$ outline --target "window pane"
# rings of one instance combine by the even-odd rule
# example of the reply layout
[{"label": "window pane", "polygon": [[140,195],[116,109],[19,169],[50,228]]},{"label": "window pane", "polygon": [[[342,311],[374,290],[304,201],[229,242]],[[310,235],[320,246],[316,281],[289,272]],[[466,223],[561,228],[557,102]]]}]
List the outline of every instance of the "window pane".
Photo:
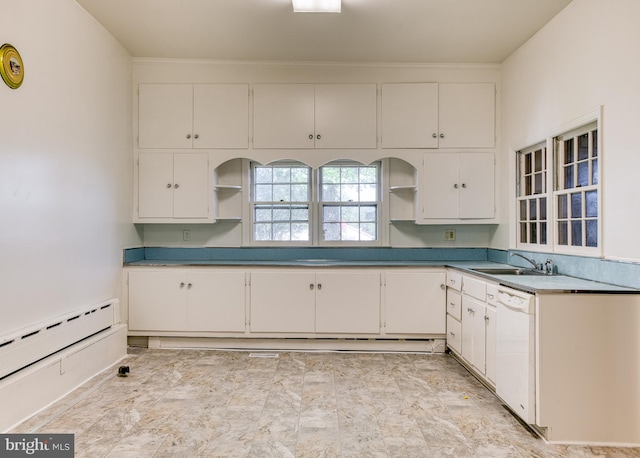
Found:
[{"label": "window pane", "polygon": [[254,213],[254,220],[257,221],[271,221],[272,219],[272,211],[271,207],[265,208],[256,207]]},{"label": "window pane", "polygon": [[558,217],[563,219],[568,217],[567,195],[562,195],[558,196]]},{"label": "window pane", "polygon": [[526,176],[525,179],[525,195],[531,195],[533,194],[532,189],[532,177],[530,176]]},{"label": "window pane", "polygon": [[340,223],[323,223],[323,239],[329,241],[336,241],[340,240]]},{"label": "window pane", "polygon": [[522,243],[526,243],[528,242],[527,237],[527,224],[525,223],[521,223],[520,226],[520,242]]},{"label": "window pane", "polygon": [[340,183],[340,167],[324,166],[322,169],[322,183],[331,183],[336,184]]},{"label": "window pane", "polygon": [[559,222],[558,225],[558,244],[561,245],[568,245],[568,226],[567,222]]},{"label": "window pane", "polygon": [[598,195],[597,191],[589,191],[585,193],[586,207],[586,218],[593,217],[598,217]]},{"label": "window pane", "polygon": [[360,170],[360,182],[363,183],[377,183],[377,168],[375,167],[361,167]]},{"label": "window pane", "polygon": [[273,211],[273,221],[288,221],[290,220],[291,214],[290,208],[274,208]]},{"label": "window pane", "polygon": [[572,243],[570,243],[574,246],[582,246],[582,221],[572,221],[571,224],[571,231]]},{"label": "window pane", "polygon": [[588,186],[589,184],[589,163],[587,162],[582,162],[577,164],[578,172],[578,186]]},{"label": "window pane", "polygon": [[537,223],[530,223],[530,242],[533,243],[537,243]]},{"label": "window pane", "polygon": [[350,241],[355,241],[359,240],[359,223],[342,223],[341,228],[341,240]]},{"label": "window pane", "polygon": [[359,201],[370,202],[375,202],[377,199],[377,184],[361,184],[360,187],[360,197]]},{"label": "window pane", "polygon": [[309,217],[308,211],[307,207],[298,208],[300,207],[294,207],[291,211],[291,220],[294,221],[308,221]]},{"label": "window pane", "polygon": [[372,222],[376,222],[377,220],[377,207],[375,206],[362,206],[364,207],[360,207],[360,221]]},{"label": "window pane", "polygon": [[301,202],[308,201],[308,191],[309,189],[307,183],[303,184],[293,184],[291,187],[291,200],[295,202]]},{"label": "window pane", "polygon": [[527,202],[526,200],[522,200],[521,202],[520,200],[520,213],[519,217],[521,221],[526,219],[527,215]]},{"label": "window pane", "polygon": [[265,185],[256,185],[255,188],[255,198],[254,196],[255,201],[273,201],[272,188],[273,187],[269,184]]},{"label": "window pane", "polygon": [[290,228],[290,224],[288,223],[274,223],[272,228],[273,232],[273,240],[280,241],[286,241],[291,240]]},{"label": "window pane", "polygon": [[547,224],[543,222],[543,223],[540,224],[540,244],[547,244]]},{"label": "window pane", "polygon": [[543,176],[540,172],[535,175],[535,188],[534,193],[537,194],[541,194],[543,191]]},{"label": "window pane", "polygon": [[592,157],[597,157],[598,155],[598,134],[597,130],[591,132],[592,136]]},{"label": "window pane", "polygon": [[534,172],[538,172],[542,171],[543,167],[542,168],[543,163],[542,150],[537,150],[535,153],[534,168]]},{"label": "window pane", "polygon": [[529,153],[524,155],[524,164],[525,162],[524,168],[525,174],[530,175],[532,172],[532,153]]},{"label": "window pane", "polygon": [[358,183],[358,168],[351,166],[343,166],[341,172],[341,183]]},{"label": "window pane", "polygon": [[341,208],[341,219],[344,223],[346,221],[351,222],[358,221],[359,214],[358,209],[358,207],[346,206]]},{"label": "window pane", "polygon": [[529,215],[529,219],[532,220],[536,220],[537,218],[537,203],[535,199],[532,199],[530,202]]},{"label": "window pane", "polygon": [[592,161],[592,184],[594,185],[598,184],[598,161],[597,159]]},{"label": "window pane", "polygon": [[578,136],[578,161],[585,160],[589,158],[589,148],[588,133]]},{"label": "window pane", "polygon": [[263,241],[272,239],[271,234],[271,224],[264,224],[260,223],[254,225],[254,239]]},{"label": "window pane", "polygon": [[291,200],[290,197],[290,186],[288,183],[283,185],[273,185],[273,201],[287,202]]},{"label": "window pane", "polygon": [[340,202],[340,184],[326,184],[322,186],[322,201],[327,202]]},{"label": "window pane", "polygon": [[359,201],[358,190],[358,184],[341,184],[341,193],[340,200],[344,202],[355,202]]},{"label": "window pane", "polygon": [[541,198],[539,201],[539,216],[540,220],[546,220],[547,218],[547,202],[546,198]]},{"label": "window pane", "polygon": [[330,222],[339,222],[340,220],[340,207],[336,206],[324,206],[323,209],[323,221]]},{"label": "window pane", "polygon": [[271,183],[272,181],[272,169],[269,167],[256,167],[255,170],[255,182],[258,183]]},{"label": "window pane", "polygon": [[571,219],[582,218],[582,196],[580,193],[571,194]]},{"label": "window pane", "polygon": [[564,185],[563,189],[569,189],[574,187],[574,165],[569,165],[564,167]]},{"label": "window pane", "polygon": [[564,143],[564,153],[565,155],[564,160],[564,164],[569,164],[573,162],[574,162],[573,145],[573,139],[569,139],[571,140],[566,140]]},{"label": "window pane", "polygon": [[273,167],[273,183],[290,183],[291,179],[290,167]]},{"label": "window pane", "polygon": [[291,182],[296,183],[309,183],[309,169],[306,167],[293,167],[291,170]]},{"label": "window pane", "polygon": [[585,222],[586,226],[586,246],[591,247],[598,247],[598,227],[597,220],[588,220]]},{"label": "window pane", "polygon": [[362,223],[360,226],[360,240],[365,240],[372,241],[377,239],[377,225],[374,223]]},{"label": "window pane", "polygon": [[306,223],[291,223],[291,240],[298,241],[304,241],[309,240],[309,225]]}]

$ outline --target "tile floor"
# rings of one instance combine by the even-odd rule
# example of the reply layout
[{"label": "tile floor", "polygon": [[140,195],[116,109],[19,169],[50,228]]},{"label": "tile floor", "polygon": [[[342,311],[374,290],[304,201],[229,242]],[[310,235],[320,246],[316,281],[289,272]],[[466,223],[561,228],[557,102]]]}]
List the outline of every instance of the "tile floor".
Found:
[{"label": "tile floor", "polygon": [[[280,352],[278,358],[251,357],[249,352],[201,350],[152,350],[130,347],[127,359],[96,377],[47,409],[20,425],[12,432],[33,433],[74,433],[77,457],[331,457],[595,457],[640,457],[640,449],[566,446],[551,446],[534,436],[503,408],[498,400],[450,356],[409,354]],[[119,365],[128,365],[131,372],[127,378],[115,376]]]}]

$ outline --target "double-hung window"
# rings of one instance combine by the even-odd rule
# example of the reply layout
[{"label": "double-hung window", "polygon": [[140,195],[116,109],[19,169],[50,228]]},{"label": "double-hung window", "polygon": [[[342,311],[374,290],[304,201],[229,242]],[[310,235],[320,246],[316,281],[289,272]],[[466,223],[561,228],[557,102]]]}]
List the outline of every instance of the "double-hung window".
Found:
[{"label": "double-hung window", "polygon": [[380,187],[380,164],[365,165],[340,160],[315,169],[299,162],[280,162],[268,165],[251,164],[251,190],[252,243],[285,242],[308,244],[336,244],[349,243],[364,244],[379,243]]},{"label": "double-hung window", "polygon": [[568,253],[599,255],[601,250],[601,193],[600,184],[598,123],[594,121],[518,152],[517,159],[516,185],[517,193],[517,248]]}]

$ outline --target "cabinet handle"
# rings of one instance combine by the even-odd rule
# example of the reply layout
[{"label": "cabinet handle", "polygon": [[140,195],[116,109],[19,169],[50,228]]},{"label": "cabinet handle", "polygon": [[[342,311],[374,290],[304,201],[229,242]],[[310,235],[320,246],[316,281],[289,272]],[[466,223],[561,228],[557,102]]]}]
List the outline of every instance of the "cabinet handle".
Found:
[{"label": "cabinet handle", "polygon": [[445,136],[444,133],[440,133],[439,137],[442,138],[446,137]]},{"label": "cabinet handle", "polygon": [[455,303],[453,302],[448,303],[451,305],[449,306],[455,307]]},{"label": "cabinet handle", "polygon": [[433,133],[432,136],[432,138],[437,138],[437,134],[435,133]]},{"label": "cabinet handle", "polygon": [[456,280],[451,279],[448,281],[452,284],[456,284]]},{"label": "cabinet handle", "polygon": [[185,284],[186,283],[182,282],[180,284],[180,288],[184,288]]},{"label": "cabinet handle", "polygon": [[313,284],[309,284],[309,289],[312,290],[314,289],[314,284],[312,283]]},{"label": "cabinet handle", "polygon": [[172,188],[172,184],[170,183],[168,183],[166,187],[168,188]]},{"label": "cabinet handle", "polygon": [[316,138],[319,140],[321,139],[321,135],[319,133]]},{"label": "cabinet handle", "polygon": [[318,283],[317,288],[319,290],[323,289],[322,288],[322,284],[320,283]]},{"label": "cabinet handle", "polygon": [[489,316],[485,316],[484,318],[487,323],[489,320]]},{"label": "cabinet handle", "polygon": [[487,296],[489,299],[493,299],[494,297],[494,295],[492,294],[487,294]]},{"label": "cabinet handle", "polygon": [[199,134],[195,134],[194,137],[196,139],[200,138],[199,137]]},{"label": "cabinet handle", "polygon": [[466,183],[462,183],[462,188],[466,188],[467,187]]},{"label": "cabinet handle", "polygon": [[446,287],[445,284],[441,284],[440,286],[442,290],[443,288],[443,291]]},{"label": "cabinet handle", "polygon": [[179,184],[176,183],[174,186],[175,189],[179,188]]},{"label": "cabinet handle", "polygon": [[191,284],[193,283],[188,283],[187,286],[188,289],[191,289],[193,285]]},{"label": "cabinet handle", "polygon": [[458,189],[459,186],[456,182],[456,185],[455,183],[453,187],[456,189]]},{"label": "cabinet handle", "polygon": [[451,330],[449,333],[452,337],[455,337],[455,332],[454,334]]},{"label": "cabinet handle", "polygon": [[186,137],[187,139],[191,139],[191,134],[187,134]]},{"label": "cabinet handle", "polygon": [[309,139],[312,140],[313,140],[313,134],[309,134]]}]

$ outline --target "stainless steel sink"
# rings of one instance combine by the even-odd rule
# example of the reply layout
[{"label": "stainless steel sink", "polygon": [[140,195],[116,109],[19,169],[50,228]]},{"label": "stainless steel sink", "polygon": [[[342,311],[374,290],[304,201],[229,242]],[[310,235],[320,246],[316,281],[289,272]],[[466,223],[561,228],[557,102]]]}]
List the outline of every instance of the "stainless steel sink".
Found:
[{"label": "stainless steel sink", "polygon": [[525,268],[515,268],[481,268],[469,269],[475,272],[488,274],[495,275],[546,275],[544,272],[537,270]]}]

